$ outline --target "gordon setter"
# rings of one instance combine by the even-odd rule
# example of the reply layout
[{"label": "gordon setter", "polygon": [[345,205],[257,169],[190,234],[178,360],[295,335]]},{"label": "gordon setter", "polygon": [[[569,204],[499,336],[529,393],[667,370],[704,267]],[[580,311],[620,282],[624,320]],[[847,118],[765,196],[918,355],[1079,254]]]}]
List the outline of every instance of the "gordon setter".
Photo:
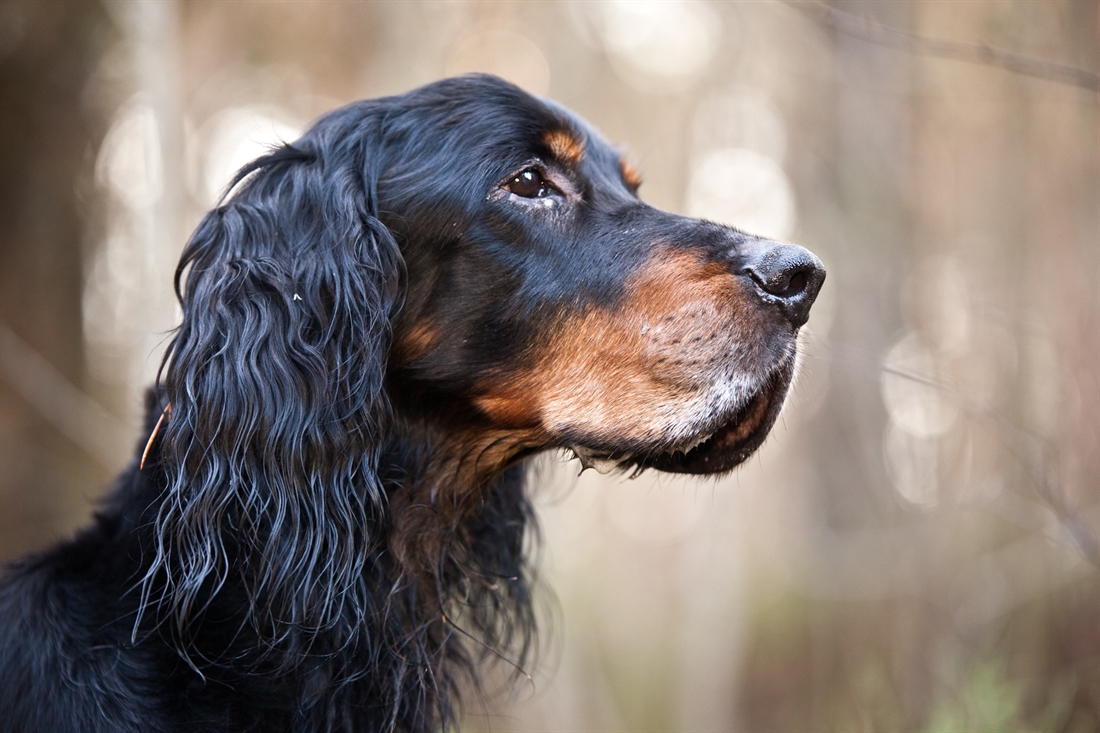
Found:
[{"label": "gordon setter", "polygon": [[175,283],[184,314],[148,400],[148,422],[134,458],[90,527],[57,548],[14,564],[0,588],[0,730],[27,733],[74,731],[431,731],[457,726],[460,697],[490,657],[525,663],[535,630],[524,543],[534,522],[525,487],[526,459],[549,449],[573,450],[586,466],[708,475],[730,471],[762,443],[783,403],[796,361],[796,337],[826,275],[819,260],[804,249],[657,210],[638,200],[638,175],[598,133],[570,112],[491,76],[476,75],[437,82],[400,96],[359,102],[329,113],[300,138],[245,166],[222,203],[204,218],[183,252]]}]

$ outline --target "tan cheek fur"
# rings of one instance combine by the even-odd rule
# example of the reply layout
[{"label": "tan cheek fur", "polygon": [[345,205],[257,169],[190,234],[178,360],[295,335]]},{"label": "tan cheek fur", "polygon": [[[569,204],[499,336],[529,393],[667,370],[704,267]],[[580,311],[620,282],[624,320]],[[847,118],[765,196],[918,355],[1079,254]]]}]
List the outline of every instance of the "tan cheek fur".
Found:
[{"label": "tan cheek fur", "polygon": [[734,277],[722,265],[705,263],[689,252],[660,251],[627,282],[628,301],[613,310],[591,308],[566,320],[557,328],[537,358],[535,367],[501,389],[488,391],[477,404],[496,422],[517,427],[540,427],[552,434],[568,429],[592,435],[630,436],[638,439],[661,438],[661,423],[675,419],[677,409],[737,359],[736,348],[742,337],[735,318],[738,292]]}]

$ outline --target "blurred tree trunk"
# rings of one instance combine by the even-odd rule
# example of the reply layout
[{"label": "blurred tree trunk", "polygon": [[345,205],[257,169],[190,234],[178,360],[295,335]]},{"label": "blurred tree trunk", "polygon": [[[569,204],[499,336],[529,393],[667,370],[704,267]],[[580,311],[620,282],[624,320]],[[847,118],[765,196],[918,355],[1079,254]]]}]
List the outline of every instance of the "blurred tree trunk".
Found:
[{"label": "blurred tree trunk", "polygon": [[[5,2],[0,11],[0,322],[57,368],[70,383],[80,386],[84,378],[81,311],[82,252],[87,234],[81,215],[82,199],[91,193],[92,156],[105,125],[83,102],[83,93],[111,37],[113,31],[100,2]],[[65,438],[18,391],[7,369],[0,377],[0,560],[24,548],[44,546],[87,516],[87,501],[96,495],[108,474],[93,458]]]}]

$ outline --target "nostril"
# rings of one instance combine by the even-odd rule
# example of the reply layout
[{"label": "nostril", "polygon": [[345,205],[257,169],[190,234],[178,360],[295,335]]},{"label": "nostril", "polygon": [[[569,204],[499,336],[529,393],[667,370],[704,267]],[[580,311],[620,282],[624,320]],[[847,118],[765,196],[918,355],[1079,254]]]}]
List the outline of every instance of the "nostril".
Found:
[{"label": "nostril", "polygon": [[806,288],[808,281],[809,273],[807,268],[802,268],[789,277],[787,286],[782,293],[777,293],[780,297],[787,298],[791,298],[803,292]]}]

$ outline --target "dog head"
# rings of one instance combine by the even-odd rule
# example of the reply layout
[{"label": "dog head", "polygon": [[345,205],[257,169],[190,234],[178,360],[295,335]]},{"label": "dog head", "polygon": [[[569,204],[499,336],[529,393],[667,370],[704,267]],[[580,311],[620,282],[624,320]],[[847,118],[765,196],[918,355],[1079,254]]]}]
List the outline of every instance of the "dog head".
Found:
[{"label": "dog head", "polygon": [[764,439],[781,406],[794,369],[796,336],[826,275],[819,260],[801,247],[771,242],[723,226],[661,212],[638,199],[638,175],[600,135],[570,113],[491,77],[468,77],[435,84],[398,100],[384,148],[389,152],[378,186],[382,222],[398,238],[408,273],[405,303],[396,321],[390,367],[394,398],[421,414],[448,415],[452,434],[465,434],[486,466],[497,467],[527,453],[553,447],[570,447],[589,464],[633,466],[697,474],[723,473],[745,459]]},{"label": "dog head", "polygon": [[[379,475],[404,459],[420,467],[396,466],[401,485],[432,487],[430,494],[405,500],[428,518],[395,533],[418,543],[433,523],[456,527],[471,496],[520,458],[550,448],[571,448],[588,463],[700,474],[728,472],[761,444],[782,405],[794,369],[797,334],[825,277],[820,261],[801,247],[767,241],[718,224],[662,213],[638,199],[639,177],[597,133],[570,113],[496,78],[478,75],[442,81],[400,96],[356,103],[323,116],[304,136],[243,168],[223,204],[206,216],[186,248],[176,278],[184,318],[165,359],[161,377],[172,411],[155,458],[168,483],[155,525],[160,546],[144,587],[164,571],[164,594],[181,624],[208,590],[226,581],[229,553],[243,554],[252,599],[289,628],[356,630],[369,604],[361,583],[376,524],[389,500]],[[436,486],[446,484],[451,495],[437,502]],[[460,507],[441,514],[436,503]]]}]

